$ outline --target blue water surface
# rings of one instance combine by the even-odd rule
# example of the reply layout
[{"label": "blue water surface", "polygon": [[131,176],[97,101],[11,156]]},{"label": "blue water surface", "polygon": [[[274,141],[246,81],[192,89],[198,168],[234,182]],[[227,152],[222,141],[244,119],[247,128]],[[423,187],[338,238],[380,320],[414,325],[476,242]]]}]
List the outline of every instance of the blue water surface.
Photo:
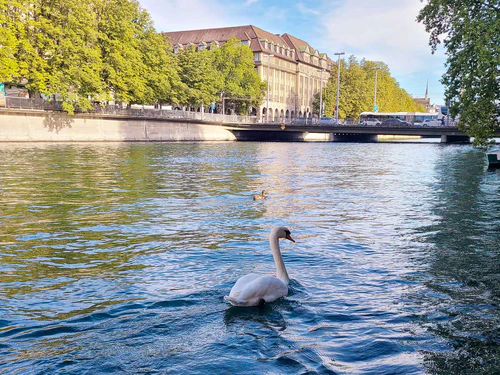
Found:
[{"label": "blue water surface", "polygon": [[[485,154],[471,147],[433,144],[229,143],[178,143],[0,144],[0,373],[21,374],[491,374],[500,372],[500,172],[486,169]],[[281,242],[285,264],[292,279],[288,296],[262,308],[233,308],[223,299],[239,276],[250,272],[273,273],[274,265],[267,238],[272,226],[287,225],[298,243]],[[264,189],[269,193],[265,201],[252,201],[252,195]]]}]

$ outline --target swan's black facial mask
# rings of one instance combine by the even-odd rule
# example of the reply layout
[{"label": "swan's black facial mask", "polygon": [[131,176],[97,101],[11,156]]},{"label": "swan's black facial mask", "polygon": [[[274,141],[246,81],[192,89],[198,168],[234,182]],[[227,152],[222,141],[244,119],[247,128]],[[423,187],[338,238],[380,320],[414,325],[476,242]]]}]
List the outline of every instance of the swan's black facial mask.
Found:
[{"label": "swan's black facial mask", "polygon": [[294,244],[295,242],[295,240],[291,237],[291,233],[289,231],[285,231],[285,236],[286,234],[285,238],[293,242]]}]

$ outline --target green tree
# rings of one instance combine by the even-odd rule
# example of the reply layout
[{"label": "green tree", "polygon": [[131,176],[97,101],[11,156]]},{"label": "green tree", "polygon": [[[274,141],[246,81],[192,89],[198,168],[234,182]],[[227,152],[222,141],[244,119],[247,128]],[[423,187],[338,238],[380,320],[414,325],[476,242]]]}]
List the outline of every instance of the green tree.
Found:
[{"label": "green tree", "polygon": [[149,91],[147,96],[149,103],[161,102],[172,103],[180,103],[184,89],[179,76],[179,68],[171,45],[163,34],[158,34],[151,26],[142,39],[143,57],[148,70],[147,77],[148,81],[147,84]]},{"label": "green tree", "polygon": [[[336,64],[330,73],[330,78],[327,83],[323,90],[323,97],[322,97],[324,109],[324,116],[334,117],[335,113],[336,99],[336,95],[338,79],[338,68]],[[343,111],[345,96],[343,93],[343,84],[345,84],[345,78],[346,64],[344,60],[340,60],[340,70],[341,74],[340,79],[340,89],[339,106],[340,110],[339,114],[339,118],[344,118],[346,117]],[[313,101],[314,111],[319,114],[320,98],[319,94],[315,94]]]},{"label": "green tree", "polygon": [[[423,107],[416,104],[410,95],[404,90],[400,88],[398,83],[390,74],[389,67],[382,62],[376,62],[364,60],[358,61],[354,56],[350,56],[347,60],[341,60],[341,68],[339,106],[339,118],[349,118],[354,119],[358,118],[361,112],[373,110],[374,89],[375,79],[375,70],[377,70],[377,104],[380,112],[391,112],[402,111],[407,112],[426,111]],[[323,100],[325,108],[324,112],[325,116],[334,116],[336,103],[337,80],[338,74],[337,65],[335,65],[330,74],[330,78],[326,86],[323,91]],[[316,94],[314,100],[315,113],[319,113],[319,94]]]},{"label": "green tree", "polygon": [[[1,33],[6,36],[7,48],[1,48],[3,58],[6,54],[11,63],[2,63],[2,75],[4,79],[13,82],[27,81],[26,86],[29,90],[52,96],[57,94],[64,103],[64,110],[73,111],[75,104],[84,109],[89,107],[88,96],[102,90],[99,78],[99,52],[96,45],[97,39],[95,20],[90,3],[76,0],[35,0],[31,1],[17,1],[0,4],[1,17],[8,20],[8,25]],[[8,72],[4,71],[7,66]]]},{"label": "green tree", "polygon": [[202,104],[207,105],[219,98],[219,93],[223,87],[223,78],[220,72],[214,67],[214,54],[207,50],[197,52],[195,46],[190,46],[179,52],[178,58],[179,72],[181,81],[184,85],[184,96],[183,104],[188,104],[194,106],[198,106]]},{"label": "green tree", "polygon": [[112,99],[128,103],[134,102],[148,104],[159,102],[177,102],[184,91],[178,75],[178,67],[170,44],[163,35],[156,33],[149,14],[134,0],[0,0],[0,80],[14,83],[27,82],[26,86],[31,92],[36,91],[63,101],[63,108],[72,113],[76,107],[83,110],[90,108],[92,101],[102,101]]},{"label": "green tree", "polygon": [[358,62],[354,56],[350,56],[348,60],[346,69],[344,76],[345,83],[342,88],[347,94],[343,102],[343,107],[342,111],[346,118],[357,118],[359,114],[368,108],[371,96],[371,92],[368,88],[369,85],[367,73]]},{"label": "green tree", "polygon": [[101,77],[113,97],[118,101],[128,103],[134,102],[143,103],[147,101],[147,69],[142,57],[141,40],[144,29],[148,27],[150,22],[136,1],[124,0],[95,0],[98,25],[98,35],[102,61]]},{"label": "green tree", "polygon": [[223,77],[223,81],[221,90],[224,97],[229,97],[231,102],[233,102],[238,113],[246,114],[251,105],[256,106],[262,102],[266,88],[266,84],[260,78],[255,68],[253,53],[249,47],[242,44],[236,37],[231,37],[222,47],[212,50],[214,54],[214,63],[217,70]]},{"label": "green tree", "polygon": [[16,57],[18,51],[20,47],[19,45],[24,38],[25,31],[21,16],[26,13],[23,5],[21,1],[0,0],[0,82],[10,82],[21,75],[22,63]]},{"label": "green tree", "polygon": [[462,0],[458,2],[454,0],[429,0],[417,17],[417,21],[422,22],[430,34],[430,44],[432,52],[436,51],[438,45],[443,41],[447,56],[446,66],[447,70],[442,78],[442,82],[445,86],[445,98],[451,102],[450,112],[453,117],[459,115],[459,128],[475,139],[475,144],[479,146],[485,146],[499,126],[500,86],[500,0]]}]

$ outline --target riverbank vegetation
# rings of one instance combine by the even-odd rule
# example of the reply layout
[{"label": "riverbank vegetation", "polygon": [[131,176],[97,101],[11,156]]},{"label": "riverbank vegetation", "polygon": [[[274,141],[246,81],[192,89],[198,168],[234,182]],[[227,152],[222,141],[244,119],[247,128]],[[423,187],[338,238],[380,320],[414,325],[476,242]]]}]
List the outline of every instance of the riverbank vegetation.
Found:
[{"label": "riverbank vegetation", "polygon": [[445,98],[450,101],[450,112],[453,117],[460,115],[459,128],[475,139],[475,144],[479,146],[485,146],[500,124],[500,0],[487,1],[465,0],[459,2],[452,0],[429,0],[425,7],[420,11],[417,20],[423,23],[430,34],[430,44],[433,54],[436,50],[439,43],[443,42],[447,54],[446,71],[441,80],[445,87]]}]

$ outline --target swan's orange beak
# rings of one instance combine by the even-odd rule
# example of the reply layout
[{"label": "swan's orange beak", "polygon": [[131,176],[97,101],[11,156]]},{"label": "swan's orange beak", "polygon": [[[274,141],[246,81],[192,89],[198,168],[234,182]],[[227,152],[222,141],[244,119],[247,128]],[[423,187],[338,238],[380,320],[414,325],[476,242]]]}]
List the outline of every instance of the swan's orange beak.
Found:
[{"label": "swan's orange beak", "polygon": [[287,233],[285,238],[289,240],[294,243],[295,243],[295,241],[291,236],[289,233]]}]

